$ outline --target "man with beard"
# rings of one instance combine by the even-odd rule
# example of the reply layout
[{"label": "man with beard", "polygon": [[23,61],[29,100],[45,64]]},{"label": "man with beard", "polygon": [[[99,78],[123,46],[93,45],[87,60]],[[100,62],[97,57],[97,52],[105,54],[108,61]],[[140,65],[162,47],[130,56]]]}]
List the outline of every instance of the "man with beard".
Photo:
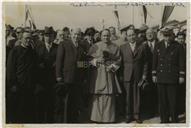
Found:
[{"label": "man with beard", "polygon": [[34,50],[32,49],[31,44],[31,33],[27,32],[24,32],[22,37],[20,41],[21,41],[21,44],[13,48],[9,55],[7,65],[7,73],[6,94],[6,105],[7,111],[6,109],[7,115],[7,122],[10,123],[30,123],[34,122],[34,102],[33,104],[34,99],[35,77],[36,71],[35,73],[36,67],[36,57],[37,57]]}]

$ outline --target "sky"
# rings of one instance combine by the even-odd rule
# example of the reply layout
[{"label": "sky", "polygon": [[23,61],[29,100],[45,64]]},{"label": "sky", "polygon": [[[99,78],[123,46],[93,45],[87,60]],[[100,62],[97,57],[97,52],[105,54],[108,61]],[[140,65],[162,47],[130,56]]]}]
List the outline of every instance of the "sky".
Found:
[{"label": "sky", "polygon": [[[119,18],[121,26],[122,28],[128,25],[133,23],[138,29],[143,23],[143,17],[142,6],[121,6],[119,5],[116,7],[114,5],[110,6],[98,6],[99,3],[97,3],[97,6],[92,6],[96,4],[91,4],[91,6],[85,6],[81,7],[72,5],[69,3],[36,3],[27,3],[30,7],[32,11],[32,15],[35,22],[37,28],[42,29],[46,26],[52,26],[56,29],[54,30],[61,29],[66,26],[72,28],[79,27],[83,29],[83,30],[88,27],[94,26],[98,30],[102,29],[103,25],[103,20],[105,27],[113,26],[117,27],[117,22],[113,12],[115,9],[118,10]],[[24,3],[18,3],[20,2],[15,3],[4,3],[3,10],[3,18],[6,24],[10,24],[13,26],[20,26],[24,24],[25,8]],[[162,13],[165,6],[148,5],[147,8],[148,13],[147,20],[147,25],[152,26],[157,25],[161,23]],[[187,19],[187,7],[182,7],[176,6],[168,20],[174,20],[182,21]]]}]

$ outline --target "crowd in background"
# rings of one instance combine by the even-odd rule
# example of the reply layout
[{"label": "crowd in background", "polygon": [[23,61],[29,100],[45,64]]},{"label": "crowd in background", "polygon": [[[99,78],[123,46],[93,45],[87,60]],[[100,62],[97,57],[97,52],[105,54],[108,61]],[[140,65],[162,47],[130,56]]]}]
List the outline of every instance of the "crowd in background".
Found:
[{"label": "crowd in background", "polygon": [[[5,39],[6,43],[6,122],[9,123],[114,123],[124,120],[128,123],[134,120],[138,123],[142,123],[145,118],[150,118],[160,115],[161,123],[175,123],[179,122],[178,115],[185,114],[186,62],[186,30],[182,30],[178,27],[150,28],[145,25],[138,29],[131,25],[124,27],[118,31],[112,26],[99,31],[92,27],[87,28],[84,32],[79,28],[72,29],[67,27],[55,31],[53,27],[45,27],[44,30],[32,30],[28,27],[19,27],[15,28],[10,25],[6,25],[6,35]],[[167,42],[172,42],[169,47]],[[88,119],[84,119],[86,115]]]}]

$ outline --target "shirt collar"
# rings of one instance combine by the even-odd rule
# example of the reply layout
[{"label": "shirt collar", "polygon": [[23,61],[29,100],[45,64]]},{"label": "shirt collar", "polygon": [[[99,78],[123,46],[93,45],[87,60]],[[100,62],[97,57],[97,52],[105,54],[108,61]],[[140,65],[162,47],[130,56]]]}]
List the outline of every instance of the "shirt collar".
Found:
[{"label": "shirt collar", "polygon": [[151,43],[154,47],[155,43],[155,40],[151,41],[148,41],[148,45],[151,46]]},{"label": "shirt collar", "polygon": [[132,46],[135,46],[136,44],[136,42],[132,43],[128,43]]},{"label": "shirt collar", "polygon": [[51,48],[52,46],[52,41],[51,43],[47,43],[45,42],[46,47],[47,47]]},{"label": "shirt collar", "polygon": [[73,43],[76,48],[78,45],[77,40],[76,43],[73,39],[72,42]]}]

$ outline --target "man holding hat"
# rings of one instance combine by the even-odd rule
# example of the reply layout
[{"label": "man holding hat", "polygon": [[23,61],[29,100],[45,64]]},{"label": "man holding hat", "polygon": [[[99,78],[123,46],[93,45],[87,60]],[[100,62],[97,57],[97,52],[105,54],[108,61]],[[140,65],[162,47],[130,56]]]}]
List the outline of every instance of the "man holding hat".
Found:
[{"label": "man holding hat", "polygon": [[160,111],[160,115],[161,123],[169,123],[169,117],[171,117],[171,122],[174,123],[178,123],[176,105],[178,93],[177,92],[177,87],[184,82],[185,70],[184,52],[183,48],[178,42],[174,41],[173,34],[172,30],[168,28],[164,28],[162,31],[163,36],[163,40],[158,43],[155,48],[153,54],[152,79],[153,78],[153,83],[157,83],[158,89],[159,105]]},{"label": "man holding hat", "polygon": [[31,33],[27,32],[24,32],[22,37],[21,40],[21,44],[17,46],[14,47],[11,51],[8,57],[7,68],[7,72],[6,95],[6,99],[7,111],[6,109],[7,115],[7,122],[10,123],[30,123],[34,122],[34,102],[33,104],[34,98],[33,100],[34,94],[35,77],[36,71],[35,73],[36,65],[36,57],[37,59],[35,52],[31,47]]}]

